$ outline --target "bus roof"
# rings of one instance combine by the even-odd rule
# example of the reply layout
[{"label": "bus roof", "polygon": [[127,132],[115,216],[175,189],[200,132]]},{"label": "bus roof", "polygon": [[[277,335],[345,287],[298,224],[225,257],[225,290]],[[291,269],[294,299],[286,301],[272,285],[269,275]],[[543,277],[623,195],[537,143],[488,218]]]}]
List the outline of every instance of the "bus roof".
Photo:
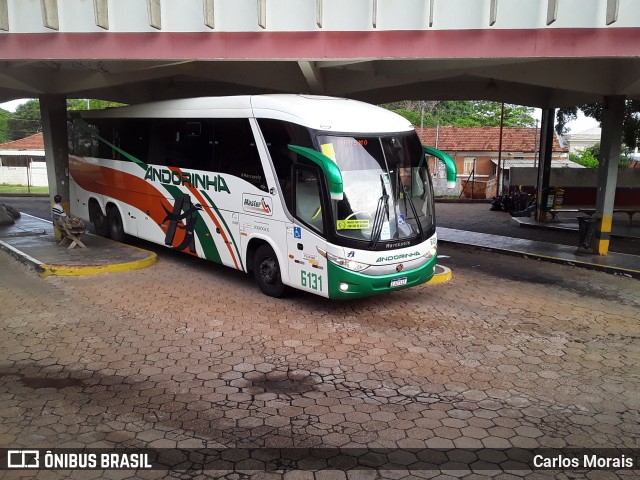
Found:
[{"label": "bus roof", "polygon": [[268,118],[286,121],[323,131],[362,133],[389,133],[413,131],[413,127],[408,120],[388,110],[369,104],[354,100],[323,96],[287,94],[270,94],[265,95],[194,98],[162,101],[101,110],[81,111],[82,118]]}]

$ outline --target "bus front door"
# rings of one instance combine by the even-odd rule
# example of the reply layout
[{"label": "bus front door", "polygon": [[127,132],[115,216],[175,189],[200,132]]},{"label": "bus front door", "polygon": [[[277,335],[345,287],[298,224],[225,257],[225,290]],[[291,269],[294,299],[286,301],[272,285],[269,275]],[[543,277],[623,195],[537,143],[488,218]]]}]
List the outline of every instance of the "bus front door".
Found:
[{"label": "bus front door", "polygon": [[287,225],[287,242],[289,274],[290,281],[293,286],[328,297],[328,285],[326,260],[318,251],[326,251],[326,241],[323,237],[324,229],[324,222],[322,192],[320,187],[321,171],[316,167],[301,165],[295,165],[293,169],[294,206],[295,216],[298,221]]}]

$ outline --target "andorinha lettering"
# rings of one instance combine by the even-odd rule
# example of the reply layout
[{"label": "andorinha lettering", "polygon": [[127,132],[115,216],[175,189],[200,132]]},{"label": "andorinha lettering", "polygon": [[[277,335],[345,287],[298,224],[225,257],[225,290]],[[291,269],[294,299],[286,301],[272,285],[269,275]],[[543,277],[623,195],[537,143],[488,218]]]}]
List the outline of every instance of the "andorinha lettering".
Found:
[{"label": "andorinha lettering", "polygon": [[420,256],[420,252],[418,251],[414,251],[416,252],[393,255],[392,255],[384,257],[379,257],[376,261],[377,263],[385,261],[392,261],[397,260],[408,259],[414,257]]},{"label": "andorinha lettering", "polygon": [[150,166],[146,169],[145,180],[157,181],[163,184],[180,186],[183,185],[188,185],[198,189],[202,189],[207,190],[211,189],[217,192],[224,192],[231,193],[224,179],[221,175],[215,175],[211,177],[207,174],[199,174],[187,172],[178,172],[167,169]]}]

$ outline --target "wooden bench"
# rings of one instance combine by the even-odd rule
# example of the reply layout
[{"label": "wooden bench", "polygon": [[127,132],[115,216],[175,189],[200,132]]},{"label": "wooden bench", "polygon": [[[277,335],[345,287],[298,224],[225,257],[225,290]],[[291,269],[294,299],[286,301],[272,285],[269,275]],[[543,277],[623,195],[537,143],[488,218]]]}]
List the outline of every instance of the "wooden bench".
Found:
[{"label": "wooden bench", "polygon": [[[553,221],[560,221],[556,216],[560,213],[583,213],[591,216],[596,213],[596,208],[586,208],[579,207],[575,208],[565,208],[551,209],[547,211],[551,216]],[[626,213],[628,216],[628,222],[630,226],[632,225],[633,217],[636,213],[640,213],[640,207],[624,207],[620,208],[614,208],[612,213]]]},{"label": "wooden bench", "polygon": [[579,213],[581,210],[577,208],[559,208],[555,209],[551,209],[546,211],[552,216],[551,220],[554,221],[560,221],[557,216],[560,213]]},{"label": "wooden bench", "polygon": [[[624,207],[622,208],[614,208],[612,213],[626,213],[628,216],[628,222],[630,226],[632,225],[633,217],[636,213],[640,213],[640,208],[636,207],[637,208],[629,207],[631,208]],[[578,212],[584,213],[591,216],[597,211],[593,208],[580,208]]]},{"label": "wooden bench", "polygon": [[61,217],[53,214],[52,219],[54,224],[59,230],[62,236],[62,241],[58,244],[67,248],[65,249],[72,249],[79,245],[82,248],[87,248],[80,239],[86,232],[86,227],[83,221],[78,218]]}]

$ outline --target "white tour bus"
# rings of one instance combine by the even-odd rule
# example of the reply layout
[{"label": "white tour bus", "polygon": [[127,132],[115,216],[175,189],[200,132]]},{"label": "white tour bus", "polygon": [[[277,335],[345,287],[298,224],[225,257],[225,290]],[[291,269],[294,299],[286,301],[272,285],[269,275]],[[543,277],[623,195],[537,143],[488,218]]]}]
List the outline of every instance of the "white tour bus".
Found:
[{"label": "white tour bus", "polygon": [[261,290],[269,296],[281,296],[287,285],[331,298],[355,298],[421,284],[433,277],[437,247],[432,186],[425,155],[435,155],[447,164],[449,181],[455,180],[455,164],[446,154],[421,145],[413,126],[404,118],[381,108],[352,100],[315,96],[285,94],[172,100],[97,111],[80,112],[69,120],[70,200],[72,214],[93,221],[97,233],[120,241],[128,234],[247,272],[252,271]]}]

